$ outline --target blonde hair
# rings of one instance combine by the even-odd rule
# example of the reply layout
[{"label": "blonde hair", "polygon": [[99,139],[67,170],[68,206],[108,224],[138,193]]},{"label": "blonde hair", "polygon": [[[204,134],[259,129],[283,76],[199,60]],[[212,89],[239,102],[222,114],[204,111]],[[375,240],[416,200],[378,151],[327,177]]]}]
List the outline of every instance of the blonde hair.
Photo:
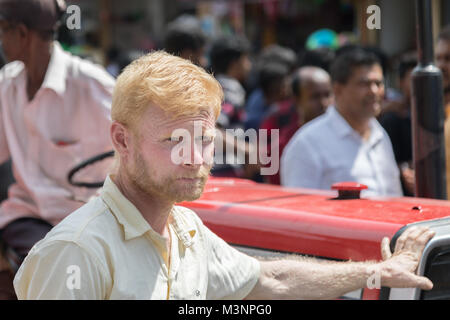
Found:
[{"label": "blonde hair", "polygon": [[166,112],[169,117],[176,118],[186,115],[196,114],[203,110],[212,111],[216,121],[219,115],[223,98],[223,91],[217,80],[203,69],[184,59],[162,51],[154,51],[139,58],[126,67],[117,79],[113,95],[111,115],[112,119],[121,123],[132,129],[136,127],[142,114],[150,107],[157,106]]}]

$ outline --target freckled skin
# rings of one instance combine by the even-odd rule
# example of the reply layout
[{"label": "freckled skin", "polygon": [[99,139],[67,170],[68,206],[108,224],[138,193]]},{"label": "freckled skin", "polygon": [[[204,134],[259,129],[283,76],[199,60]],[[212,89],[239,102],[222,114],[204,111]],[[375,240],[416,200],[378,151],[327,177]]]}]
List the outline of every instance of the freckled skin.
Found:
[{"label": "freckled skin", "polygon": [[[195,200],[201,195],[210,172],[211,164],[207,163],[206,159],[212,159],[214,150],[213,138],[204,142],[194,141],[194,124],[201,124],[203,136],[214,131],[215,120],[211,113],[204,112],[199,114],[175,119],[167,118],[160,108],[149,108],[140,121],[140,137],[136,141],[129,169],[129,174],[137,186],[147,193],[159,196],[163,198],[169,198],[176,202],[187,200]],[[191,155],[186,157],[182,164],[174,164],[171,158],[173,148],[178,144],[184,142],[171,140],[173,131],[177,129],[183,129],[189,132],[191,139],[189,148]]]}]

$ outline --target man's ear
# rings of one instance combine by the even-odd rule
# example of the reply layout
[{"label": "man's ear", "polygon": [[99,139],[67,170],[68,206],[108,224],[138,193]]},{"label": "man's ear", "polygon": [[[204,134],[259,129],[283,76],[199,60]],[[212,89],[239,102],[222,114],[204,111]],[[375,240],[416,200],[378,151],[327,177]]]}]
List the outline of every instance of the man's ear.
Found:
[{"label": "man's ear", "polygon": [[113,121],[110,128],[110,134],[111,140],[115,150],[119,155],[122,158],[126,157],[130,152],[130,133],[129,129],[122,124],[116,121]]},{"label": "man's ear", "polygon": [[19,34],[21,42],[22,41],[27,41],[31,35],[31,31],[25,24],[21,23],[17,25],[18,34]]},{"label": "man's ear", "polygon": [[32,32],[27,26],[22,23],[19,23],[16,28],[17,40],[16,44],[17,48],[21,48],[18,50],[22,51],[21,56],[23,57],[25,52],[30,51],[32,46],[33,39],[32,36]]}]

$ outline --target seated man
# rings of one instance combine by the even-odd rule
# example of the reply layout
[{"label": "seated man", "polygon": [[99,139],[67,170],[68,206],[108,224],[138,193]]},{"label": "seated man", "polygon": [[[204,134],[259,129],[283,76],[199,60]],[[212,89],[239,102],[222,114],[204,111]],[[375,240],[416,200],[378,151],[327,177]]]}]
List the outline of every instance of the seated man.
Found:
[{"label": "seated man", "polygon": [[354,181],[367,185],[368,189],[363,191],[365,195],[388,196],[402,196],[402,191],[398,169],[394,156],[390,140],[387,134],[375,118],[380,108],[380,103],[384,93],[383,76],[382,69],[376,56],[361,49],[354,49],[341,54],[335,61],[331,68],[331,74],[336,107],[329,107],[326,113],[311,121],[300,128],[288,143],[282,155],[280,168],[281,184],[285,186],[324,189],[330,190],[331,185],[337,182]]},{"label": "seated man", "polygon": [[380,277],[381,285],[391,287],[417,287],[430,290],[433,285],[429,279],[414,275],[420,255],[426,243],[435,233],[423,228],[409,228],[398,240],[403,246],[398,246],[394,254],[390,254],[388,239],[383,240],[383,262],[337,262],[323,263],[308,259],[294,259],[259,261],[236,250],[208,229],[194,212],[175,203],[201,197],[213,161],[215,124],[219,115],[223,94],[219,83],[203,69],[182,58],[158,51],[139,58],[127,67],[118,78],[113,98],[111,135],[118,161],[116,171],[107,178],[100,195],[70,215],[50,231],[45,238],[34,246],[17,273],[14,284],[18,297],[22,299],[274,299],[288,298],[321,299],[333,298],[365,286],[375,271]]},{"label": "seated man", "polygon": [[[1,254],[8,261],[9,267],[0,271],[0,298],[15,298],[12,283],[14,273],[35,242],[43,238],[48,231],[68,214],[82,205],[96,191],[72,186],[67,182],[67,173],[78,163],[92,156],[113,149],[107,131],[110,125],[110,108],[114,79],[102,68],[65,52],[58,42],[53,41],[64,8],[56,5],[63,5],[63,1],[45,0],[0,0],[0,32],[4,54],[9,63],[0,71],[0,163],[11,158],[15,183],[9,188],[8,197],[0,206],[0,243],[3,248]],[[106,170],[91,178],[101,180],[106,176]]]}]

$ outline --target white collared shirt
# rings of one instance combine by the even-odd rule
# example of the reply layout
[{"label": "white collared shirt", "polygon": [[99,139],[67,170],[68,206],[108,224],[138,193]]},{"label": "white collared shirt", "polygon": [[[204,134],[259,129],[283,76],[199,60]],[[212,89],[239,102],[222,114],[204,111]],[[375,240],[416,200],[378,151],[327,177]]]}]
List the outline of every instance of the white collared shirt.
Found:
[{"label": "white collared shirt", "polygon": [[[113,78],[102,68],[63,51],[56,41],[42,86],[37,92],[32,101],[28,100],[26,85],[26,70],[22,62],[17,61],[7,64],[0,72],[0,163],[12,157],[13,172],[16,182],[10,187],[8,199],[0,205],[0,228],[15,219],[25,216],[38,217],[55,224],[84,203],[72,199],[79,198],[86,199],[95,191],[70,186],[66,179],[69,170],[82,161],[90,157],[112,149],[109,134],[112,93],[115,82]],[[95,173],[98,177],[91,176],[92,180],[103,180],[106,176],[105,169]]]},{"label": "white collared shirt", "polygon": [[19,299],[241,299],[247,296],[257,282],[261,266],[257,260],[238,251],[230,246],[208,229],[194,212],[184,207],[175,206],[169,217],[169,229],[172,241],[171,250],[167,252],[166,239],[152,229],[137,209],[119,190],[109,176],[105,182],[101,195],[95,198],[63,220],[32,248],[17,273],[14,282],[16,293]]},{"label": "white collared shirt", "polygon": [[365,196],[402,196],[402,192],[399,171],[394,156],[390,139],[384,130],[375,118],[371,119],[370,124],[371,133],[369,139],[365,141],[347,122],[334,107],[329,107],[326,113],[322,115],[301,127],[291,139],[282,154],[280,172],[282,185],[292,187],[299,187],[330,190],[332,184],[338,182],[353,181],[367,185],[368,189],[361,193]]}]

